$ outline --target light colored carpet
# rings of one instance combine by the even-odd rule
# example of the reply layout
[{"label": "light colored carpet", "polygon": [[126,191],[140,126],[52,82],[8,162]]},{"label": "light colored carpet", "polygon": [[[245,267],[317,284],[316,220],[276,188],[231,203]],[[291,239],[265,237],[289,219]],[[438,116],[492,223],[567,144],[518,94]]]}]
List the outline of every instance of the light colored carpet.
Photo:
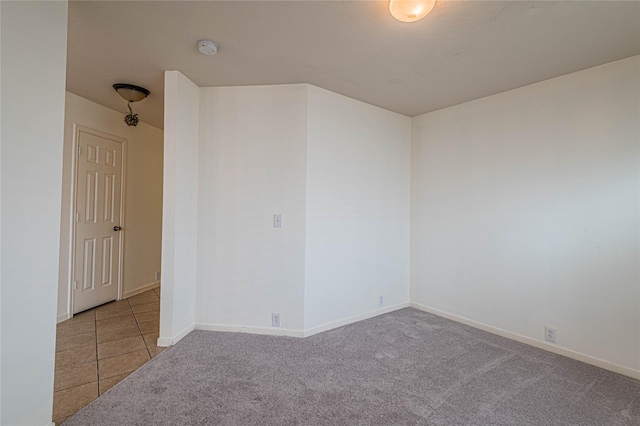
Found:
[{"label": "light colored carpet", "polygon": [[640,425],[640,382],[632,379],[524,345],[413,309],[407,308],[304,339],[232,333],[195,331],[142,367],[67,421],[65,425],[445,425]]}]

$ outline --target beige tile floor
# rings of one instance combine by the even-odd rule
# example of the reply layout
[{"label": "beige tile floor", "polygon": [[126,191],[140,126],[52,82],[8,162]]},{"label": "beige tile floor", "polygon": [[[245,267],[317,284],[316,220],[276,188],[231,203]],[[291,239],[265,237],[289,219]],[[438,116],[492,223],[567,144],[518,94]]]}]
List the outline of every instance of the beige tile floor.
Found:
[{"label": "beige tile floor", "polygon": [[80,410],[163,350],[164,348],[156,347],[159,331],[160,289],[157,288],[123,300],[109,303],[76,315],[71,319],[57,324],[54,388],[53,420],[57,426]]}]

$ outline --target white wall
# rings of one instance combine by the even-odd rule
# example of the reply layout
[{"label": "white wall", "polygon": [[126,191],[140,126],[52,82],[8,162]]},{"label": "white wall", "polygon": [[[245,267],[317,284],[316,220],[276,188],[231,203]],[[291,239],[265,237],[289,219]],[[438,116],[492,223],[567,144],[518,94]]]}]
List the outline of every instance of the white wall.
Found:
[{"label": "white wall", "polygon": [[[124,121],[124,113],[112,110],[71,93],[67,92],[65,106],[65,123],[60,246],[60,258],[58,304],[58,319],[66,319],[68,315],[69,263],[70,230],[72,213],[71,174],[74,124],[80,125],[123,138],[127,140],[125,214],[123,232],[124,237],[123,270],[123,296],[125,297],[158,284],[154,272],[160,271],[162,202],[163,131],[143,122],[139,123],[137,127],[128,127]],[[123,99],[123,111],[126,110],[126,103]]]},{"label": "white wall", "polygon": [[1,310],[0,423],[4,425],[48,425],[51,421],[52,410],[59,239],[66,59],[67,2],[1,2],[1,37],[2,41],[1,64],[1,228]]},{"label": "white wall", "polygon": [[[198,294],[197,322],[201,328],[212,327],[236,330],[248,327],[255,331],[298,335],[303,328],[305,228],[306,95],[306,85],[201,88],[200,133],[200,188]],[[281,327],[276,330],[271,327],[271,312],[281,313]],[[273,216],[277,213],[283,215],[283,228],[273,228]]]},{"label": "white wall", "polygon": [[633,57],[414,118],[412,147],[411,302],[539,341],[543,340],[545,324],[557,327],[557,346],[638,371],[640,367],[639,201],[639,57]]},{"label": "white wall", "polygon": [[[309,85],[229,87],[201,89],[200,126],[200,210],[199,214],[197,328],[240,330],[300,336],[320,327],[335,326],[335,321],[352,320],[361,315],[379,313],[378,296],[385,295],[385,308],[409,302],[409,247],[410,119]],[[278,330],[271,327],[271,312],[280,312],[282,325]],[[284,227],[278,230],[272,226],[275,212],[283,215]]]},{"label": "white wall", "polygon": [[411,119],[313,86],[309,86],[308,107],[306,259],[305,327],[308,331],[321,326],[379,310],[378,297],[383,294],[385,308],[409,302],[410,145]]},{"label": "white wall", "polygon": [[178,71],[165,71],[164,152],[162,247],[162,272],[160,335],[159,344],[165,346],[174,343],[193,329],[195,322],[196,265],[198,228],[198,168],[199,88]]}]

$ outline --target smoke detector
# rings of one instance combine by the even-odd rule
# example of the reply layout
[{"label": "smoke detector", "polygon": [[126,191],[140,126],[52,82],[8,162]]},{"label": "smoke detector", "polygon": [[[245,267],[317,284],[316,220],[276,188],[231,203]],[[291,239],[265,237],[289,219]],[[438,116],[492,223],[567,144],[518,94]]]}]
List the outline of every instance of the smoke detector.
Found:
[{"label": "smoke detector", "polygon": [[210,40],[201,40],[197,42],[198,49],[202,54],[207,55],[214,55],[217,53],[218,49],[218,45],[214,42]]}]

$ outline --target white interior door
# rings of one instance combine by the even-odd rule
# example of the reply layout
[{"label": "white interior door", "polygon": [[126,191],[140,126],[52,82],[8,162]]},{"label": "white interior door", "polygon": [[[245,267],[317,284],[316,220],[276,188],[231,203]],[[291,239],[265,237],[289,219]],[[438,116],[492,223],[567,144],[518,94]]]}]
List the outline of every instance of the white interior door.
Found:
[{"label": "white interior door", "polygon": [[77,313],[104,303],[117,299],[120,282],[120,255],[123,158],[123,141],[113,140],[80,130],[77,132],[76,201],[73,288],[73,314]]}]

